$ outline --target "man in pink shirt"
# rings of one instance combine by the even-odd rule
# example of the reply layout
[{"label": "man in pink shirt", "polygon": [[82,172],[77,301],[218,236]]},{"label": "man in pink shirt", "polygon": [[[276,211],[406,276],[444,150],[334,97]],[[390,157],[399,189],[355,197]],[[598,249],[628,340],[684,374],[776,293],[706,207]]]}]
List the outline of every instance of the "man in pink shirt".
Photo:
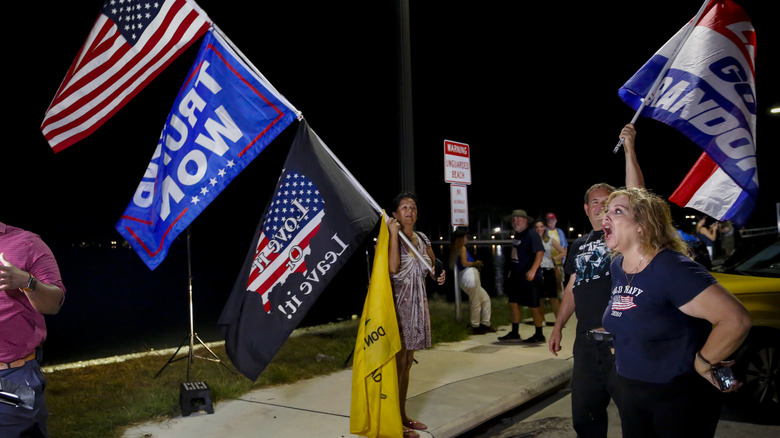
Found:
[{"label": "man in pink shirt", "polygon": [[64,300],[65,290],[56,261],[51,251],[38,235],[0,222],[0,436],[47,436],[46,421],[48,414],[43,393],[46,383],[37,360],[40,356],[40,347],[46,336],[44,314],[57,314]]}]

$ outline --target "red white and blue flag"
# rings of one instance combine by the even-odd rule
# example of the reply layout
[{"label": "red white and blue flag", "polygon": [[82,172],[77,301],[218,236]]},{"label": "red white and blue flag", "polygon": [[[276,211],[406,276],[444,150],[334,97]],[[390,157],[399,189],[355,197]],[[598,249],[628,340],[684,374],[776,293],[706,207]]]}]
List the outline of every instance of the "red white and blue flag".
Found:
[{"label": "red white and blue flag", "polygon": [[376,225],[380,214],[366,193],[332,155],[306,122],[302,119],[271,200],[257,227],[241,270],[218,322],[225,337],[226,350],[236,369],[252,380],[256,380],[337,273]]},{"label": "red white and blue flag", "polygon": [[[696,209],[720,220],[728,220],[744,225],[752,213],[758,196],[758,185],[755,138],[756,128],[755,60],[756,40],[755,32],[748,16],[740,6],[729,0],[711,0],[687,39],[683,42],[685,26],[672,38],[618,91],[621,99],[637,110],[658,76],[663,75],[658,91],[646,103],[641,115],[660,121],[680,131],[704,150],[704,155],[669,200],[679,205]],[[683,44],[667,71],[662,71],[668,60],[679,44]]]},{"label": "red white and blue flag", "polygon": [[611,305],[612,310],[620,311],[624,311],[629,310],[638,306],[634,302],[634,296],[617,295],[619,296],[613,296],[612,301],[612,307]]},{"label": "red white and blue flag", "polygon": [[216,28],[207,33],[194,63],[168,117],[156,149],[136,192],[116,227],[151,270],[155,269],[164,259],[172,242],[265,147],[296,118],[295,109],[257,71],[235,52]]},{"label": "red white and blue flag", "polygon": [[46,112],[41,128],[43,133],[53,150],[57,152],[90,135],[129,101],[193,42],[205,33],[211,24],[211,20],[193,0],[107,0],[88,37],[72,64]]},{"label": "red white and blue flag", "polygon": [[[267,313],[271,311],[268,293],[276,284],[284,284],[291,273],[308,271],[305,260],[311,253],[310,243],[312,237],[316,235],[325,213],[325,204],[318,187],[306,175],[291,169],[285,170],[281,177],[275,194],[267,210],[245,290],[256,292],[261,295],[264,308]],[[285,314],[284,305],[278,309]]]}]

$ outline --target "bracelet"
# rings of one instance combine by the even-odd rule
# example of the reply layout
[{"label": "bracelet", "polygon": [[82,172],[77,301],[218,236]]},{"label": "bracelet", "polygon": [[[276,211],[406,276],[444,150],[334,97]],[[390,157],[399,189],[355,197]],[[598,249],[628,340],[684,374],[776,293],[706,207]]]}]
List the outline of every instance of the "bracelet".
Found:
[{"label": "bracelet", "polygon": [[701,361],[710,366],[713,367],[713,366],[706,358],[705,359],[701,353],[701,350],[700,350],[696,352],[697,356]]}]

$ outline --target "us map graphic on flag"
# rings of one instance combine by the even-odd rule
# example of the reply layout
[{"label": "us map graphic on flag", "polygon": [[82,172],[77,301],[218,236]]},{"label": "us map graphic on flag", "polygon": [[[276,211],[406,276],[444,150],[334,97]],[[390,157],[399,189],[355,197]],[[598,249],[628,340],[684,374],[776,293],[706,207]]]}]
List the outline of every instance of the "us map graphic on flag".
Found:
[{"label": "us map graphic on flag", "polygon": [[236,369],[252,380],[256,380],[331,281],[379,221],[379,213],[367,199],[364,192],[328,151],[317,135],[309,127],[306,120],[302,120],[273,194],[256,229],[243,265],[218,322],[225,339],[226,350]]},{"label": "us map graphic on flag", "polygon": [[[266,214],[247,285],[247,290],[260,293],[265,311],[270,313],[269,293],[277,284],[283,284],[293,272],[307,273],[306,258],[311,254],[310,241],[317,233],[321,222],[325,214],[324,202],[318,189],[313,182],[304,175],[297,172],[284,170],[279,185]],[[279,311],[291,317],[302,303],[296,295],[292,295],[286,303],[278,306]],[[344,243],[335,235],[335,240],[343,249]],[[315,268],[311,275],[320,276]]]}]

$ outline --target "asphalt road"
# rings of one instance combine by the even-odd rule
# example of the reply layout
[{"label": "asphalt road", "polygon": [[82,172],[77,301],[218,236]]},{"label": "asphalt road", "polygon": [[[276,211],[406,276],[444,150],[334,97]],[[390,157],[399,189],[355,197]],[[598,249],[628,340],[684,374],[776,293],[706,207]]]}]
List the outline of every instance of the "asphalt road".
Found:
[{"label": "asphalt road", "polygon": [[[461,438],[577,438],[572,427],[570,405],[571,407],[570,390],[568,386],[552,392],[490,421],[459,437]],[[715,435],[716,438],[775,438],[780,436],[780,425],[764,425],[747,422],[740,413],[725,407]],[[614,403],[609,406],[610,427],[607,438],[621,438],[619,414]]]}]

